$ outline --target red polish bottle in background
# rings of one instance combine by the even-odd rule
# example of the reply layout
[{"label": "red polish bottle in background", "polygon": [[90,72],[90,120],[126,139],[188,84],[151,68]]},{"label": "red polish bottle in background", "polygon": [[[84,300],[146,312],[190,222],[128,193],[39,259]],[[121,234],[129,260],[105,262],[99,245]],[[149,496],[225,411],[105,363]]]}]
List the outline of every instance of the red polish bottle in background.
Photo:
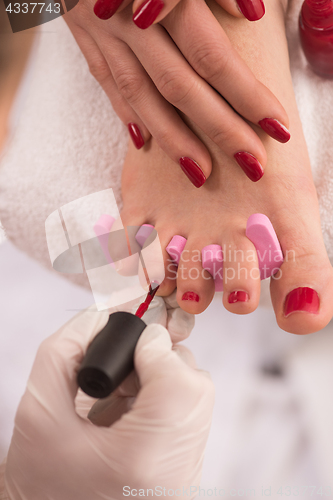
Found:
[{"label": "red polish bottle in background", "polygon": [[333,79],[333,0],[305,0],[302,6],[299,21],[299,28],[302,47],[305,55],[312,70],[319,75],[323,77]]}]

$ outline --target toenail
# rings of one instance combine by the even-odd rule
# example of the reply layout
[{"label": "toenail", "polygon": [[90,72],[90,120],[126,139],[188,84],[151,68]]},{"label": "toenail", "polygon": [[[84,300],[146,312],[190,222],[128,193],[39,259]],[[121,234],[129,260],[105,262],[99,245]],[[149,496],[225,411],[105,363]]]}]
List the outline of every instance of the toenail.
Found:
[{"label": "toenail", "polygon": [[247,292],[241,291],[234,291],[229,294],[228,301],[229,304],[233,304],[239,302],[248,302],[249,298],[249,296]]},{"label": "toenail", "polygon": [[302,312],[317,313],[319,309],[320,301],[319,296],[317,292],[311,288],[307,287],[300,287],[293,290],[287,295],[285,302],[284,308],[284,312],[285,316],[289,316],[291,314],[295,312]]},{"label": "toenail", "polygon": [[185,292],[182,297],[182,300],[185,301],[192,301],[199,302],[200,298],[195,292]]},{"label": "toenail", "polygon": [[202,186],[206,182],[206,178],[202,170],[196,161],[190,158],[186,157],[182,157],[179,161],[181,167],[183,171],[187,176],[194,186],[198,188]]},{"label": "toenail", "polygon": [[285,143],[289,141],[291,136],[287,128],[283,125],[277,120],[272,118],[266,118],[258,122],[258,123],[263,130],[270,136],[281,143]]},{"label": "toenail", "polygon": [[235,159],[240,166],[251,181],[255,182],[259,181],[262,177],[264,173],[263,168],[258,160],[251,154],[247,152],[239,152],[234,155]]},{"label": "toenail", "polygon": [[135,146],[138,150],[142,148],[144,146],[145,142],[138,126],[134,123],[129,123],[128,126],[129,133],[132,140]]}]

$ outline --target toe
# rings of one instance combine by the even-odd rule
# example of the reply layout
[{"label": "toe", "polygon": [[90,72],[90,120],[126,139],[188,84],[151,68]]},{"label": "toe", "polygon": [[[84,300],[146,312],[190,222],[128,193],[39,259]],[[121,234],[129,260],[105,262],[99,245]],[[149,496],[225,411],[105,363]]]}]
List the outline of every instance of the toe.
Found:
[{"label": "toe", "polygon": [[238,234],[234,232],[231,234],[224,233],[223,254],[224,258],[223,279],[223,303],[225,308],[232,313],[241,314],[247,314],[254,311],[258,305],[260,297],[260,273],[258,267],[258,262],[257,253],[253,244],[245,237],[245,228],[242,234],[240,231]]},{"label": "toe", "polygon": [[181,256],[178,268],[177,283],[177,301],[181,308],[186,311],[193,314],[198,314],[204,311],[213,299],[215,291],[215,287],[213,279],[209,273],[203,269],[202,264],[201,249],[210,243],[189,237]]},{"label": "toe", "polygon": [[160,226],[156,223],[156,229],[159,236],[162,249],[162,252],[165,265],[165,277],[157,293],[157,295],[165,297],[169,296],[175,290],[177,283],[177,267],[171,258],[166,250],[166,248],[174,235],[174,231],[166,230],[169,225],[163,224]]},{"label": "toe", "polygon": [[[166,250],[166,248],[173,235],[172,229],[165,229],[169,225],[155,223],[154,218],[140,215],[137,213],[124,210],[121,215],[122,224],[127,228],[138,228],[144,224],[149,224],[155,227],[159,238],[159,246],[161,247],[162,255],[164,261],[165,273],[164,279],[159,288],[157,295],[162,296],[169,296],[175,289],[177,281],[177,268],[170,258]],[[146,279],[143,279],[143,283],[145,283]]]},{"label": "toe", "polygon": [[326,255],[314,254],[295,255],[284,262],[279,272],[271,279],[271,297],[277,320],[278,325],[284,330],[291,333],[300,334],[306,334],[318,331],[325,327],[331,319],[333,314],[333,271],[329,261]]},{"label": "toe", "polygon": [[319,223],[310,220],[310,224],[303,224],[298,220],[298,228],[289,228],[285,226],[278,235],[284,255],[284,261],[279,272],[271,279],[271,297],[278,324],[285,331],[298,334],[306,334],[318,331],[325,327],[331,319],[333,314],[333,270],[327,255],[322,236]]}]

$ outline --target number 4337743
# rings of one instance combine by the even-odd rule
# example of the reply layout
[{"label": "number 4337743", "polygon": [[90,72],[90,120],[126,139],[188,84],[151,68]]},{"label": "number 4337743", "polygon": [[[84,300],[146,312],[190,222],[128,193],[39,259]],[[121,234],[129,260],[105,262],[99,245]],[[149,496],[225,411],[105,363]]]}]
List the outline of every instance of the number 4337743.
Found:
[{"label": "number 4337743", "polygon": [[42,12],[46,12],[58,14],[60,13],[60,3],[21,3],[23,4],[17,3],[11,3],[7,6],[6,11],[12,14],[25,14],[37,12],[41,14]]}]

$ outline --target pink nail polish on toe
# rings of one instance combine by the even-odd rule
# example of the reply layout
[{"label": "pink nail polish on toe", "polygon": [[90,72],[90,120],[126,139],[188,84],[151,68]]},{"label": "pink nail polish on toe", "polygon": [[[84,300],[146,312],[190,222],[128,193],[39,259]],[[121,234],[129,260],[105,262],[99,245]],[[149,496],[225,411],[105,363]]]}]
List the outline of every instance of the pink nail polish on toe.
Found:
[{"label": "pink nail polish on toe", "polygon": [[249,296],[247,292],[241,291],[234,291],[229,294],[228,301],[229,304],[233,304],[239,302],[248,302],[249,298]]},{"label": "pink nail polish on toe", "polygon": [[182,300],[185,301],[199,302],[200,298],[195,292],[185,292],[182,297]]},{"label": "pink nail polish on toe", "polygon": [[141,29],[146,29],[151,26],[158,16],[162,10],[164,6],[163,0],[147,0],[135,11],[133,18],[134,23]]},{"label": "pink nail polish on toe", "polygon": [[258,122],[258,123],[263,130],[270,136],[274,139],[281,143],[287,143],[290,139],[291,135],[287,128],[283,125],[277,120],[272,118],[266,118]]},{"label": "pink nail polish on toe", "polygon": [[254,182],[256,182],[260,180],[264,174],[263,168],[258,160],[251,154],[247,152],[239,152],[234,155],[235,159],[249,179]]},{"label": "pink nail polish on toe", "polygon": [[285,302],[284,309],[284,314],[286,317],[295,312],[299,312],[318,313],[320,302],[319,296],[317,292],[313,289],[308,287],[300,287],[293,290],[287,295]]},{"label": "pink nail polish on toe", "polygon": [[201,187],[206,181],[206,178],[200,167],[197,162],[190,158],[186,157],[182,157],[179,161],[181,167],[183,171],[187,176],[194,186],[197,188]]}]

